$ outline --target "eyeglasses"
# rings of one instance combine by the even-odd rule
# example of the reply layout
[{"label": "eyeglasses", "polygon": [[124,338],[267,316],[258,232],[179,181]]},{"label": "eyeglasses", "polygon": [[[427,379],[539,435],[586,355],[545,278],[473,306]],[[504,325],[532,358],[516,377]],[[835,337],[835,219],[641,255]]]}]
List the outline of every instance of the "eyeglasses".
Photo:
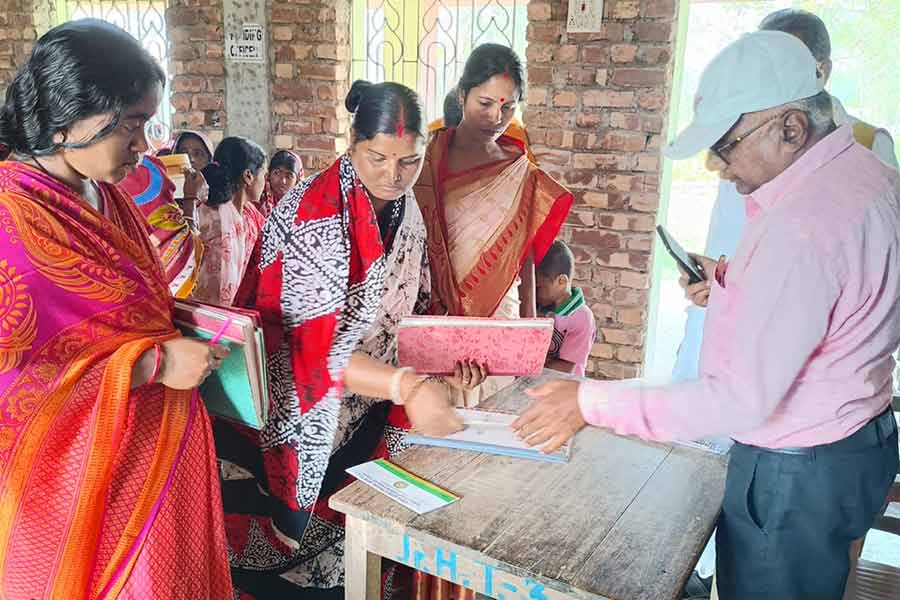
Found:
[{"label": "eyeglasses", "polygon": [[710,151],[723,161],[726,165],[730,164],[727,157],[739,143],[747,139],[754,133],[770,123],[780,118],[785,115],[777,115],[765,121],[757,126],[727,142],[720,142],[710,148]]}]

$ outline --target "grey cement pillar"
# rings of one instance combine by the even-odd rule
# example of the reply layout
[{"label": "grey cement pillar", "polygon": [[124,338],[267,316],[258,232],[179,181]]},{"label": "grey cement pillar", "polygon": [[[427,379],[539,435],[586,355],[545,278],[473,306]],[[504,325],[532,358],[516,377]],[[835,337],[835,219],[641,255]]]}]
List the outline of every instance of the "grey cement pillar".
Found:
[{"label": "grey cement pillar", "polygon": [[[224,28],[226,44],[225,54],[226,86],[225,103],[227,118],[226,135],[238,135],[252,139],[268,150],[272,147],[269,77],[268,21],[266,9],[266,0],[223,0]],[[254,40],[241,40],[245,23],[259,25],[262,29],[262,61],[256,62],[246,56],[254,54],[246,46],[254,46]],[[237,36],[237,42],[246,47],[229,51],[235,42],[233,36]],[[233,58],[234,52],[240,57],[242,53],[244,58]]]}]

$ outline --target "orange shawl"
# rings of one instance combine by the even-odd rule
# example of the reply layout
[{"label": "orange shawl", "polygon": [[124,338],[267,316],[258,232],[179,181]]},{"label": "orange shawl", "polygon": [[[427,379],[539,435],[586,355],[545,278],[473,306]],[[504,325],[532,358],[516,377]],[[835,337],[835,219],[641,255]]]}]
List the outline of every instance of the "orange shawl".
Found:
[{"label": "orange shawl", "polygon": [[[446,219],[447,195],[459,196],[482,189],[518,162],[517,158],[501,160],[459,173],[450,173],[448,166],[449,148],[456,130],[452,128],[437,131],[429,143],[423,169],[414,191],[426,223],[428,251],[432,274],[433,295],[432,312],[451,315],[488,317],[493,315],[503,298],[515,281],[530,251],[536,265],[541,261],[558,233],[567,216],[573,201],[573,195],[530,161],[511,209],[506,227],[493,236],[488,246],[480,249],[480,258],[465,276],[458,278],[454,272],[452,251],[448,243],[448,225]],[[515,147],[524,153],[524,144],[503,134],[497,143]]]}]

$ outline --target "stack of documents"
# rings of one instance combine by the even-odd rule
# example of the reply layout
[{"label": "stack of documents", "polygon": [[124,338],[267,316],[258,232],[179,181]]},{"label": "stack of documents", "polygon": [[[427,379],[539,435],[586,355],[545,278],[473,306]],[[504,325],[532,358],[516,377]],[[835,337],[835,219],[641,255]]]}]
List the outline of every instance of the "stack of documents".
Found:
[{"label": "stack of documents", "polygon": [[511,426],[518,416],[504,413],[459,408],[455,410],[466,426],[464,430],[442,438],[437,438],[419,435],[411,431],[406,440],[413,444],[452,448],[527,459],[561,463],[569,462],[570,446],[569,442],[555,452],[547,454],[541,452],[540,447],[532,447],[518,437]]},{"label": "stack of documents", "polygon": [[231,352],[218,369],[211,374],[200,387],[200,393],[210,413],[236,421],[256,429],[261,429],[268,418],[269,400],[263,333],[258,313],[254,311],[206,304],[185,300],[176,300],[173,321],[185,336],[209,340],[221,334],[218,343],[229,347]]}]

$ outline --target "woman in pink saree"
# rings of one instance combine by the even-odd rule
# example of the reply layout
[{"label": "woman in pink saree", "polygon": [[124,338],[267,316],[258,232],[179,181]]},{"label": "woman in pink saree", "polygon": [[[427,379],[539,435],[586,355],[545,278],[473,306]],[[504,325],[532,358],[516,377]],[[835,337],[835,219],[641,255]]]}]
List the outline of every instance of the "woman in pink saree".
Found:
[{"label": "woman in pink saree", "polygon": [[210,188],[208,201],[197,208],[197,218],[205,255],[192,297],[200,301],[225,306],[233,305],[260,236],[264,218],[255,204],[262,193],[266,182],[266,155],[262,148],[250,140],[239,137],[227,137],[218,145],[213,160],[202,172]]},{"label": "woman in pink saree", "polygon": [[147,148],[144,127],[158,107],[165,78],[162,70],[131,36],[114,26],[94,19],[60,25],[39,39],[29,60],[7,90],[7,102],[0,110],[0,268],[0,596],[6,600],[91,598],[100,600],[129,599],[219,600],[232,597],[210,422],[195,388],[228,351],[179,336],[171,321],[171,296],[140,212],[115,184],[131,173]]}]

